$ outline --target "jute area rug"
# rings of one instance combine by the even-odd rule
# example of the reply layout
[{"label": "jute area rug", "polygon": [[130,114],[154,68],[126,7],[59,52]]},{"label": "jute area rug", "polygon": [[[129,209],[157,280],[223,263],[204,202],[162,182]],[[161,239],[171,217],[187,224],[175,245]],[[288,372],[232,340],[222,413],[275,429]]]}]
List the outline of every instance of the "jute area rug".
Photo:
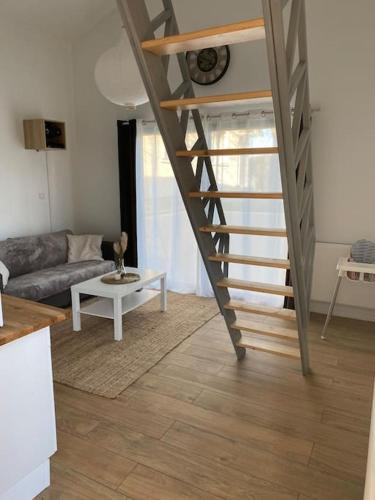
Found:
[{"label": "jute area rug", "polygon": [[116,342],[113,338],[113,321],[106,319],[82,315],[82,330],[74,333],[70,320],[52,327],[52,353],[54,380],[77,389],[109,398],[114,398],[151,368],[167,354],[209,320],[219,313],[215,299],[172,293],[168,294],[168,310],[162,314],[159,309],[159,296],[139,308],[123,316],[124,341]]}]

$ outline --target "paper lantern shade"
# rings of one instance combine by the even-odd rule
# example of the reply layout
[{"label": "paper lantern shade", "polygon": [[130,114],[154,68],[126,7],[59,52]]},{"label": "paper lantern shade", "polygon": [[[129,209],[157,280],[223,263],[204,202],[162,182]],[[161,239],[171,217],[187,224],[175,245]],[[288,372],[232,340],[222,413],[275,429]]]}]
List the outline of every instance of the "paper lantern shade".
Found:
[{"label": "paper lantern shade", "polygon": [[130,109],[134,109],[138,106],[149,101],[136,63],[129,43],[124,36],[119,44],[106,51],[98,60],[95,69],[95,79],[97,87],[103,96],[113,103]]}]

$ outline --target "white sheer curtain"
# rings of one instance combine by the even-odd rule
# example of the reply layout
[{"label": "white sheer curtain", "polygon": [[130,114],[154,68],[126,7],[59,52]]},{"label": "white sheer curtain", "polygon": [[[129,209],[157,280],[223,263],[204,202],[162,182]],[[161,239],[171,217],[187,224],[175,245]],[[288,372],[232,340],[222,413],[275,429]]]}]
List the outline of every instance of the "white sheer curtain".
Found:
[{"label": "white sheer curtain", "polygon": [[[138,131],[137,174],[138,230],[138,242],[139,262],[141,266],[166,270],[169,290],[208,296],[213,294],[189,223],[157,125],[152,122],[139,122]],[[246,156],[213,157],[214,169],[219,189],[229,191],[281,191],[278,157],[274,155]],[[207,117],[204,122],[208,143],[211,148],[267,147],[276,145],[275,129],[273,119],[266,116],[256,115],[222,115],[218,117]],[[285,227],[282,200],[260,200],[226,199],[222,201],[228,225],[236,225],[271,227]],[[287,245],[284,238],[230,235],[230,252],[235,254],[279,258],[287,258]],[[280,284],[285,284],[285,271],[278,269],[230,264],[229,269],[230,277],[262,282]],[[282,306],[283,298],[275,296],[232,290],[230,296],[262,304]],[[190,133],[189,146],[196,138]]]}]

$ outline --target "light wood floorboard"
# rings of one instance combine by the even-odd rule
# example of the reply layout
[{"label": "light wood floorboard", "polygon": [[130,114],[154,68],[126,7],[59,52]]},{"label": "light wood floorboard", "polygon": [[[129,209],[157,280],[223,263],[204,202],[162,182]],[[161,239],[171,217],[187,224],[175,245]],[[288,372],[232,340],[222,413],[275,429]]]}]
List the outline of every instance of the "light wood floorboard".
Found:
[{"label": "light wood floorboard", "polygon": [[[375,329],[373,323],[334,318],[330,327],[328,342],[322,342],[319,337],[323,321],[321,316],[313,315],[310,330],[310,345],[313,373],[305,378],[301,375],[299,362],[259,352],[248,352],[242,363],[236,360],[222,318],[218,315],[179,346],[113,401],[56,384],[55,389],[59,450],[52,459],[52,486],[38,497],[47,500],[64,498],[75,499],[192,500],[242,499],[255,500],[361,500],[363,495],[372,394],[375,372]],[[288,327],[290,322],[271,318],[271,324]],[[254,319],[253,315],[239,314],[240,318]]]}]

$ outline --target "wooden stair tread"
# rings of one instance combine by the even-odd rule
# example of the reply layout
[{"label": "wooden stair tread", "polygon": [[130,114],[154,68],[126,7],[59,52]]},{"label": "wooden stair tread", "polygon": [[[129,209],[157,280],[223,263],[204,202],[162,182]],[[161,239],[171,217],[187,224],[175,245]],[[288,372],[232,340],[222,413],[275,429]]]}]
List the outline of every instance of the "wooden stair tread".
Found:
[{"label": "wooden stair tread", "polygon": [[226,309],[237,311],[250,313],[265,316],[273,317],[290,321],[296,321],[296,311],[288,309],[283,309],[275,307],[259,305],[247,303],[243,301],[230,300],[224,307]]},{"label": "wooden stair tread", "polygon": [[176,152],[176,156],[182,158],[206,157],[215,156],[224,156],[247,155],[257,155],[278,154],[278,147],[269,147],[267,148],[250,148],[216,149],[190,150],[180,150]]},{"label": "wooden stair tread", "polygon": [[242,335],[242,338],[237,342],[237,346],[245,348],[272,354],[277,355],[284,357],[296,359],[300,359],[300,350],[296,347],[285,345],[278,343],[269,342],[258,339],[251,337],[248,338],[246,335]]},{"label": "wooden stair tread", "polygon": [[165,100],[160,102],[160,107],[164,109],[173,110],[190,110],[200,108],[205,108],[223,106],[231,106],[235,104],[247,105],[248,104],[262,104],[268,102],[272,102],[272,92],[269,90],[261,90],[259,91],[251,91],[216,95],[185,98],[179,99]]},{"label": "wooden stair tread", "polygon": [[145,41],[141,43],[142,49],[157,55],[164,55],[175,54],[181,52],[199,50],[205,48],[264,39],[265,37],[264,18],[258,18],[204,29]]},{"label": "wooden stair tread", "polygon": [[201,232],[221,233],[232,234],[242,234],[262,236],[285,237],[287,236],[286,229],[280,228],[266,228],[254,227],[240,226],[218,225],[208,225],[199,228]]},{"label": "wooden stair tread", "polygon": [[293,341],[298,340],[298,331],[274,325],[270,325],[263,323],[251,321],[238,320],[230,326],[234,329],[254,333],[255,333],[280,339],[291,340]]},{"label": "wooden stair tread", "polygon": [[196,192],[190,192],[189,195],[190,198],[233,198],[256,199],[282,199],[283,197],[282,193],[278,192],[232,192],[210,191],[200,191]]},{"label": "wooden stair tread", "polygon": [[252,265],[264,267],[270,267],[286,269],[290,269],[290,264],[289,260],[283,259],[265,258],[261,257],[245,256],[233,254],[223,253],[218,253],[214,255],[208,257],[210,261],[223,262],[243,264],[248,265]]},{"label": "wooden stair tread", "polygon": [[231,278],[224,278],[217,283],[217,286],[223,288],[233,288],[245,290],[271,294],[292,297],[294,296],[292,287],[285,285],[278,285],[265,283],[255,282]]}]

